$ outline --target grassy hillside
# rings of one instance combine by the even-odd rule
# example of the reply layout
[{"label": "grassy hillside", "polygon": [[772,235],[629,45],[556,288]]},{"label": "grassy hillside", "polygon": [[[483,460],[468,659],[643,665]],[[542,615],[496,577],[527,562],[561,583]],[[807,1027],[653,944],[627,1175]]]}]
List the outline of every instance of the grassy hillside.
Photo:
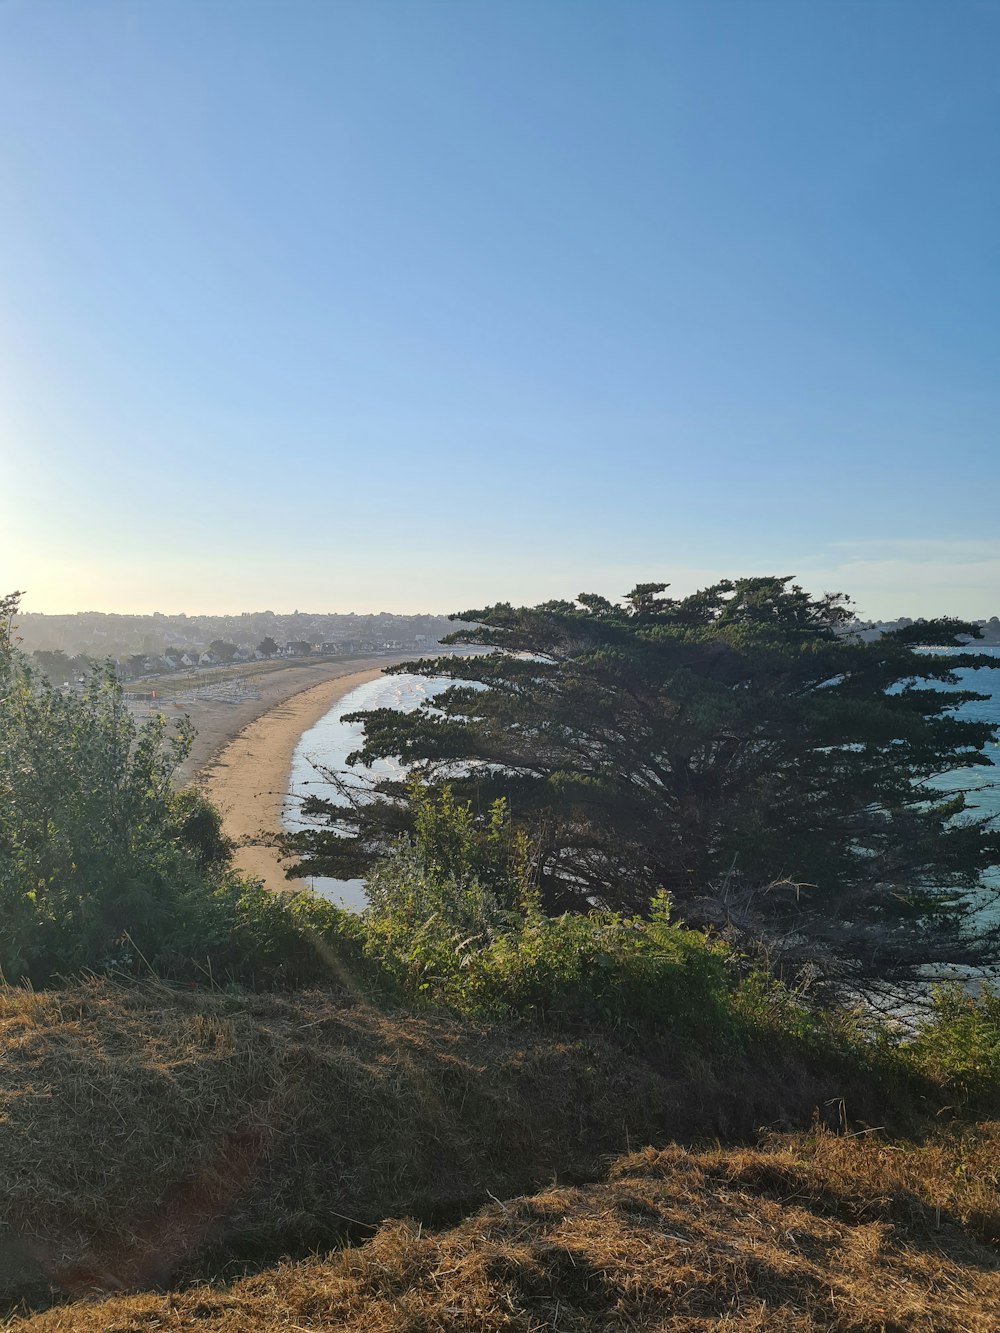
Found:
[{"label": "grassy hillside", "polygon": [[[801,1333],[821,1327],[835,1333],[995,1333],[1000,1324],[1000,1263],[985,1239],[998,1234],[995,1190],[986,1216],[983,1191],[955,1172],[954,1157],[941,1149],[893,1149],[862,1139],[839,1139],[824,1134],[778,1139],[762,1150],[650,1150],[618,1160],[602,1184],[554,1189],[506,1203],[495,1203],[451,1230],[432,1235],[410,1220],[387,1223],[367,1245],[325,1258],[286,1265],[227,1287],[199,1287],[168,1295],[147,1293],[57,1309],[19,1325],[27,1333],[134,1333],[194,1329],[209,1333],[257,1333],[266,1330],[354,1330],[375,1333],[524,1330],[598,1333],[640,1328],[680,1332]],[[995,1161],[1000,1141],[994,1132],[964,1146],[985,1165]]]},{"label": "grassy hillside", "polygon": [[94,984],[40,995],[9,990],[0,997],[0,1209],[3,1222],[2,1289],[6,1298],[41,1299],[48,1284],[61,1291],[162,1282],[220,1256],[272,1256],[327,1243],[401,1210],[430,1215],[477,1206],[489,1196],[514,1193],[561,1172],[593,1171],[602,1154],[656,1136],[666,1121],[667,1086],[652,1069],[596,1041],[583,1051],[569,1043],[479,1030],[440,1019],[388,1016],[366,1007],[343,1006],[327,995],[239,998],[174,992],[158,986],[123,988]]},{"label": "grassy hillside", "polygon": [[[231,1261],[264,1261],[367,1236],[384,1217],[406,1213],[435,1224],[551,1181],[595,1179],[612,1155],[650,1143],[711,1138],[752,1141],[759,1125],[807,1126],[813,1116],[859,1128],[885,1110],[887,1093],[868,1069],[777,1041],[769,1055],[710,1054],[682,1042],[645,1044],[591,1031],[568,1035],[524,1026],[479,1024],[438,1013],[384,1012],[343,992],[287,996],[189,991],[154,984],[119,986],[92,981],[45,993],[8,989],[0,992],[0,1292],[8,1307],[22,1299],[36,1304],[87,1291],[164,1283],[215,1272]],[[920,1086],[897,1087],[893,1126],[904,1130],[919,1118]]]},{"label": "grassy hillside", "polygon": [[[757,1141],[757,1125],[806,1126],[816,1116],[853,1133],[886,1109],[889,1092],[866,1069],[778,1041],[767,1056],[711,1053],[681,1043],[656,1045],[469,1022],[439,1014],[386,1013],[343,991],[257,996],[91,981],[40,994],[18,989],[0,991],[0,1290],[8,1309],[24,1310],[108,1290],[178,1284],[370,1237],[384,1217],[408,1215],[431,1227],[552,1181],[593,1181],[622,1150],[677,1140]],[[892,1149],[861,1137],[791,1141],[770,1153],[686,1154],[679,1149],[630,1159],[607,1183],[489,1213],[432,1242],[398,1226],[341,1262],[286,1268],[228,1296],[226,1329],[282,1327],[277,1308],[335,1289],[339,1321],[358,1328],[412,1328],[393,1314],[357,1314],[392,1252],[394,1272],[417,1274],[407,1301],[433,1301],[431,1270],[455,1264],[470,1292],[452,1298],[500,1311],[513,1281],[529,1327],[546,1300],[613,1320],[611,1312],[658,1302],[681,1281],[672,1268],[710,1273],[719,1302],[752,1256],[722,1240],[742,1207],[774,1257],[790,1235],[784,1278],[757,1272],[748,1290],[770,1300],[824,1301],[824,1265],[869,1258],[933,1290],[948,1288],[953,1265],[966,1263],[986,1293],[991,1241],[1000,1233],[996,1126],[951,1132],[930,1148]],[[944,1088],[896,1085],[890,1130],[909,1129],[940,1108]],[[73,1305],[47,1328],[132,1328],[130,1312],[104,1318]],[[272,1290],[276,1322],[248,1322],[244,1294]],[[575,1275],[575,1265],[607,1275],[614,1254],[619,1274],[601,1297]],[[213,1301],[184,1297],[176,1310],[216,1309]],[[902,1230],[884,1253],[875,1242],[887,1225]],[[449,1326],[444,1307],[428,1314],[428,1329]],[[927,1249],[928,1208],[936,1211],[931,1258]],[[554,1217],[568,1238],[549,1241]]]}]

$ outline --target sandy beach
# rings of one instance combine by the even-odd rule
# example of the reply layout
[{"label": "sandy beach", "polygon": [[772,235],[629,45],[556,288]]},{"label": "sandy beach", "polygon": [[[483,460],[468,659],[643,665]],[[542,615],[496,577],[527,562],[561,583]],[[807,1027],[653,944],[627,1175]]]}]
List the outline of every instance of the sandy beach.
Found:
[{"label": "sandy beach", "polygon": [[[316,723],[341,698],[357,686],[377,677],[385,667],[400,659],[381,657],[307,667],[291,667],[266,678],[260,685],[260,697],[231,704],[214,702],[196,703],[187,711],[199,732],[192,753],[177,777],[196,783],[222,812],[226,833],[237,842],[280,828],[282,804],[286,795],[294,749],[303,732]],[[302,881],[286,879],[276,851],[268,846],[239,846],[234,858],[237,868],[263,880],[268,887],[276,890],[303,887]]]}]

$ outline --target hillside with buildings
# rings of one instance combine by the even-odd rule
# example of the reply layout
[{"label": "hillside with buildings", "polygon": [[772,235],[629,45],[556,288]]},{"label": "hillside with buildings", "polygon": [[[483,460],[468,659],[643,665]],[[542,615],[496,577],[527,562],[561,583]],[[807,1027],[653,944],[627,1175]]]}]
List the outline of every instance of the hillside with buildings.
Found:
[{"label": "hillside with buildings", "polygon": [[151,614],[137,615],[91,612],[61,615],[22,612],[18,627],[22,648],[35,657],[49,676],[67,675],[96,661],[115,660],[123,678],[280,656],[345,655],[432,650],[455,625],[444,616],[428,614],[403,615],[389,612],[366,614],[312,613],[297,610],[289,614],[266,611],[212,616]]}]

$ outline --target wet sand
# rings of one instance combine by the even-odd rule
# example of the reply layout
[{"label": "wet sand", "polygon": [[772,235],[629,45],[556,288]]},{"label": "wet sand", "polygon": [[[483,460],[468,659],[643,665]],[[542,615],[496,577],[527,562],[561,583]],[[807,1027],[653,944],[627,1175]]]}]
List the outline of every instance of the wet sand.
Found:
[{"label": "wet sand", "polygon": [[[192,705],[188,712],[198,732],[194,750],[178,776],[199,786],[222,812],[226,834],[238,842],[280,830],[282,806],[287,793],[293,753],[301,735],[327,713],[337,701],[359,685],[377,677],[385,667],[401,659],[383,657],[331,664],[312,668],[289,668],[289,674],[278,672],[261,682],[260,698],[229,705],[216,702]],[[264,845],[239,846],[234,858],[236,868],[264,881],[268,888],[279,890],[305,886],[302,881],[287,879],[275,849]]]}]

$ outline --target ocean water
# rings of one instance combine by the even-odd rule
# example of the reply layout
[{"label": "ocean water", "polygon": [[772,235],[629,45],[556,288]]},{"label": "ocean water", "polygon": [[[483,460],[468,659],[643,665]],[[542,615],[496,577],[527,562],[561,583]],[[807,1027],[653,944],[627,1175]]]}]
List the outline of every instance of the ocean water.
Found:
[{"label": "ocean water", "polygon": [[[983,752],[990,761],[990,766],[959,770],[934,780],[934,786],[942,791],[966,791],[968,807],[978,815],[987,814],[1000,821],[1000,747],[990,742]],[[969,689],[988,697],[983,701],[966,704],[956,713],[957,717],[1000,725],[1000,667],[958,671],[959,683],[954,686],[940,686],[945,691]],[[972,645],[973,649],[1000,661],[1000,646],[980,647]]]},{"label": "ocean water", "polygon": [[[327,775],[332,772],[345,778],[351,784],[365,777],[381,777],[399,774],[403,767],[394,761],[378,761],[371,767],[347,765],[347,756],[361,745],[364,731],[360,724],[343,722],[343,717],[355,711],[385,708],[412,711],[423,701],[447,687],[448,681],[433,681],[410,675],[382,676],[359,686],[345,696],[317,723],[303,734],[293,754],[289,790],[284,806],[283,823],[292,830],[323,824],[321,820],[306,819],[299,808],[305,796],[318,795],[337,804],[345,802]],[[337,880],[316,876],[308,881],[318,894],[353,910],[361,910],[366,902],[362,880]]]},{"label": "ocean water", "polygon": [[[362,726],[342,721],[343,715],[366,709],[392,707],[408,712],[446,687],[448,682],[407,675],[381,677],[356,688],[336,704],[332,710],[302,736],[294,753],[289,790],[283,817],[287,828],[296,829],[316,822],[304,820],[299,808],[304,797],[313,793],[339,803],[341,798],[323,770],[355,780],[360,776],[384,776],[401,772],[401,766],[394,761],[380,761],[371,769],[348,767],[346,757],[362,743]],[[990,744],[984,750],[991,766],[960,770],[934,780],[940,790],[965,790],[970,811],[1000,819],[1000,749]],[[1000,669],[960,670],[960,684],[942,689],[972,689],[987,696],[986,701],[964,705],[957,716],[1000,724]],[[362,880],[343,881],[316,877],[309,881],[318,893],[354,910],[361,910],[366,902]],[[1000,646],[978,649],[1000,659]],[[1000,868],[987,878],[1000,889]]]},{"label": "ocean water", "polygon": [[[932,780],[931,785],[942,791],[964,792],[970,815],[990,817],[995,828],[1000,828],[1000,747],[989,741],[983,752],[990,765],[953,771]],[[1000,724],[1000,667],[974,670],[963,669],[956,672],[960,682],[953,686],[940,686],[944,691],[972,690],[987,697],[981,701],[966,704],[955,713],[957,717]],[[1000,914],[1000,865],[987,870],[983,877],[984,890],[980,920],[984,926],[994,924]],[[1000,646],[980,647],[973,645],[975,650],[1000,660]],[[970,989],[975,989],[980,978],[978,974],[969,974]]]}]

